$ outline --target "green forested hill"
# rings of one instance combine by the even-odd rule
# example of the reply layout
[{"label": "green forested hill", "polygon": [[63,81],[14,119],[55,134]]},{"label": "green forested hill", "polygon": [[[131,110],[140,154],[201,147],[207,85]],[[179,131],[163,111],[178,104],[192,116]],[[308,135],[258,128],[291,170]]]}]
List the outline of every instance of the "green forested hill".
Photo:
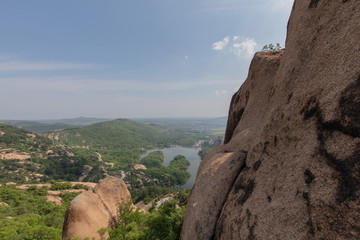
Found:
[{"label": "green forested hill", "polygon": [[43,174],[44,167],[41,163],[47,158],[46,153],[52,145],[51,140],[42,136],[37,135],[25,130],[13,127],[4,123],[0,122],[0,184],[6,182],[33,182],[42,180],[44,176]]},{"label": "green forested hill", "polygon": [[9,148],[14,148],[20,151],[27,151],[25,152],[34,151],[42,151],[46,149],[51,145],[51,141],[45,137],[34,134],[32,132],[17,128],[15,128],[7,124],[0,122],[0,149]]},{"label": "green forested hill", "polygon": [[111,171],[121,170],[130,164],[138,161],[141,153],[144,153],[146,149],[166,147],[173,145],[191,146],[195,144],[198,139],[202,137],[200,134],[165,128],[155,125],[141,123],[126,119],[118,119],[116,120],[99,123],[87,127],[76,129],[69,129],[57,132],[46,134],[46,136],[52,139],[55,144],[60,144],[69,148],[78,148],[78,150],[83,152],[87,149],[100,155],[102,161],[112,165]]},{"label": "green forested hill", "polygon": [[139,161],[141,153],[148,149],[165,147],[172,145],[178,145],[191,146],[200,138],[200,134],[165,128],[155,125],[139,123],[128,119],[118,119],[116,120],[94,124],[83,128],[70,129],[39,135],[2,123],[0,127],[0,159],[0,166],[3,170],[0,175],[0,183],[12,181],[18,183],[40,181],[47,181],[51,179],[60,179],[70,181],[88,181],[95,182],[109,175],[120,175],[122,171],[133,171],[130,165]]},{"label": "green forested hill", "polygon": [[145,148],[174,145],[193,145],[199,136],[194,134],[188,133],[182,131],[169,129],[155,125],[139,123],[128,119],[119,119],[111,121],[98,123],[84,128],[70,129],[65,130],[49,135],[58,138],[58,141],[64,144],[69,145],[109,148],[115,148],[119,147],[123,148],[132,149]]},{"label": "green forested hill", "polygon": [[[61,239],[61,231],[65,210],[71,200],[78,193],[62,193],[55,198],[59,201],[59,206],[49,201],[49,190],[68,189],[69,182],[60,183],[53,180],[78,181],[86,181],[95,182],[109,175],[123,175],[124,179],[135,198],[139,201],[143,200],[147,202],[163,197],[166,193],[172,193],[174,199],[158,209],[154,208],[147,214],[138,212],[130,213],[124,228],[109,229],[110,239],[118,239],[120,235],[132,236],[135,234],[141,238],[150,234],[159,234],[153,229],[166,229],[157,238],[166,239],[170,236],[179,236],[181,232],[181,227],[188,191],[177,189],[173,186],[184,184],[190,176],[187,167],[191,164],[182,156],[176,156],[167,167],[162,165],[164,155],[160,152],[153,152],[141,161],[140,156],[146,149],[163,147],[171,145],[192,145],[202,136],[198,134],[140,123],[125,119],[120,119],[112,121],[99,123],[87,127],[76,129],[71,129],[39,135],[0,122],[0,239]],[[50,182],[51,186],[36,187],[32,186],[25,190],[20,190],[18,185],[22,183],[36,183],[38,182]],[[136,230],[126,226],[137,226]],[[135,169],[135,165],[144,167]],[[135,215],[137,220],[133,221]]]}]

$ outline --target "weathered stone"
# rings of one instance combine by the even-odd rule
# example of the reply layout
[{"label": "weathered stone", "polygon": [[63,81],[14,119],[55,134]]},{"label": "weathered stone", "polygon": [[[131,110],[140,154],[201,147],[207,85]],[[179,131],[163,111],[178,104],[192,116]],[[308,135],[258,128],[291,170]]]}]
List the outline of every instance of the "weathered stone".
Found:
[{"label": "weathered stone", "polygon": [[95,186],[94,191],[90,190],[82,193],[72,200],[66,212],[63,230],[63,239],[70,239],[76,236],[82,239],[87,237],[96,239],[100,239],[100,236],[98,232],[101,228],[107,228],[112,226],[114,218],[116,217],[118,204],[122,202],[130,199],[130,194],[126,187],[125,183],[120,178],[110,177],[102,180]]},{"label": "weathered stone", "polygon": [[[225,145],[211,152],[201,163],[194,188],[189,199],[183,227],[183,239],[358,239],[360,235],[360,49],[360,6],[357,1],[302,1],[296,0],[294,4],[288,26],[286,50],[275,53],[257,53],[252,61],[247,80],[233,97],[231,102],[225,140]],[[225,154],[238,153],[242,151],[248,153],[238,172],[231,169],[222,172],[217,169],[227,169],[228,161],[221,161]],[[236,174],[233,181],[223,181],[228,177]],[[212,166],[217,160],[220,165]]]}]

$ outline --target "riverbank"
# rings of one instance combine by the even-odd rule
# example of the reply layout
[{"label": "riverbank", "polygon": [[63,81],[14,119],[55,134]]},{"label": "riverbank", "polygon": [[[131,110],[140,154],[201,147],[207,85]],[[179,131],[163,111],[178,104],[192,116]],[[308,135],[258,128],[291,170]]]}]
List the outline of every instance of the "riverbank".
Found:
[{"label": "riverbank", "polygon": [[161,151],[164,155],[164,160],[163,164],[164,166],[168,166],[171,160],[178,155],[181,155],[185,157],[190,163],[188,170],[191,175],[191,176],[188,180],[184,185],[178,186],[181,188],[192,188],[195,182],[196,174],[201,161],[201,159],[199,155],[198,156],[199,150],[193,147],[176,146],[172,146],[169,148],[155,149],[149,150],[144,154],[141,155],[140,159],[144,158],[146,156],[150,153],[156,151]]}]

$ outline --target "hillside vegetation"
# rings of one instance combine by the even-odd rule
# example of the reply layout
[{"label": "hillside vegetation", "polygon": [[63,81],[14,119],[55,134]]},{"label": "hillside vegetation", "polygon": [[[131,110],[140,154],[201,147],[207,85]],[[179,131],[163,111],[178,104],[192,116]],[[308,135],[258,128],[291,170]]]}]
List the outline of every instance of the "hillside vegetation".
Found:
[{"label": "hillside vegetation", "polygon": [[71,200],[80,193],[61,193],[58,197],[60,202],[58,205],[46,200],[49,188],[45,187],[41,188],[37,188],[36,186],[30,187],[26,190],[19,189],[14,186],[2,186],[0,189],[0,239],[7,240],[22,240],[20,239],[35,240],[50,239],[54,240],[61,239],[61,235],[65,212]]},{"label": "hillside vegetation", "polygon": [[[110,175],[121,177],[126,183],[136,203],[153,205],[148,212],[126,212],[118,217],[117,225],[112,229],[103,229],[103,233],[108,232],[111,239],[126,239],[132,237],[150,239],[179,239],[188,194],[190,190],[177,189],[176,186],[185,184],[190,175],[187,170],[190,163],[185,157],[180,155],[175,157],[168,166],[164,166],[164,154],[160,151],[153,151],[141,160],[139,156],[147,150],[168,147],[173,145],[192,146],[201,139],[209,139],[208,133],[181,129],[173,129],[155,124],[145,124],[125,119],[118,119],[113,121],[97,123],[89,126],[46,133],[39,135],[23,129],[0,123],[0,184],[0,239],[61,239],[61,233],[65,211],[70,201],[86,187],[80,184],[73,184],[67,181],[96,182]],[[160,207],[156,207],[156,203],[166,196],[171,196],[172,200]],[[18,185],[24,183],[35,185],[24,188]],[[38,182],[47,184],[35,186]],[[123,205],[123,211],[129,205]]]},{"label": "hillside vegetation", "polygon": [[46,159],[46,153],[52,146],[52,142],[48,138],[34,134],[26,130],[15,128],[9,125],[0,122],[0,183],[9,182],[16,182],[20,183],[27,182],[35,182],[43,180],[44,165],[40,164]]},{"label": "hillside vegetation", "polygon": [[49,136],[55,136],[59,139],[57,141],[67,145],[71,145],[86,146],[105,149],[106,148],[122,148],[133,149],[159,147],[164,147],[172,145],[177,145],[190,146],[194,144],[198,137],[197,135],[182,131],[162,127],[155,125],[139,123],[128,119],[119,119],[111,121],[94,124],[85,128],[77,129],[72,129],[61,131]]},{"label": "hillside vegetation", "polygon": [[71,148],[73,152],[85,154],[91,152],[100,154],[104,167],[112,172],[122,170],[130,164],[138,162],[140,158],[140,154],[144,153],[148,149],[167,147],[174,145],[191,146],[195,144],[202,136],[198,134],[160,127],[155,125],[142,124],[128,119],[118,119],[113,121],[98,123],[81,129],[70,129],[45,135],[53,140],[54,144],[61,145]]},{"label": "hillside vegetation", "polygon": [[[52,182],[52,184],[48,184],[41,186],[34,185],[20,186],[0,186],[0,239],[5,240],[60,240],[61,238],[65,212],[71,201],[81,192],[79,188],[88,188],[84,185],[80,184],[73,184],[66,182]],[[181,234],[181,228],[184,216],[185,207],[190,190],[170,188],[163,188],[156,186],[140,190],[137,198],[153,200],[153,206],[146,212],[137,210],[135,212],[130,208],[131,202],[120,204],[115,224],[112,229],[101,229],[102,233],[110,232],[110,239],[179,239]],[[166,193],[171,193],[171,200],[163,202],[159,205],[161,199]],[[55,202],[51,197],[55,192],[59,192],[55,197],[57,201]]]},{"label": "hillside vegetation", "polygon": [[125,181],[136,188],[151,185],[173,186],[184,183],[190,175],[183,168],[158,166],[157,168],[151,167],[142,175],[133,167],[133,163],[139,163],[140,155],[148,149],[167,147],[173,145],[193,146],[204,135],[166,128],[151,124],[144,124],[126,119],[118,119],[111,121],[98,123],[82,128],[70,129],[39,135],[2,123],[0,125],[0,149],[1,157],[0,166],[2,170],[0,177],[0,183],[9,182],[21,183],[30,182],[43,182],[53,179],[71,181],[86,181],[95,182],[109,175],[119,175],[126,174]]}]

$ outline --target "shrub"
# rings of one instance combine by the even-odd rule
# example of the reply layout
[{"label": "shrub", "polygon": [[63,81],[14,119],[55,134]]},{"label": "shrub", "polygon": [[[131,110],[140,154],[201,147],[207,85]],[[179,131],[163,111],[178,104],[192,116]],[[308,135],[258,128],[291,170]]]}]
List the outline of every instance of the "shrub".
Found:
[{"label": "shrub", "polygon": [[270,43],[269,45],[265,45],[262,49],[261,51],[264,52],[273,52],[280,51],[281,49],[281,45],[278,43],[276,43],[276,47],[274,44]]}]

